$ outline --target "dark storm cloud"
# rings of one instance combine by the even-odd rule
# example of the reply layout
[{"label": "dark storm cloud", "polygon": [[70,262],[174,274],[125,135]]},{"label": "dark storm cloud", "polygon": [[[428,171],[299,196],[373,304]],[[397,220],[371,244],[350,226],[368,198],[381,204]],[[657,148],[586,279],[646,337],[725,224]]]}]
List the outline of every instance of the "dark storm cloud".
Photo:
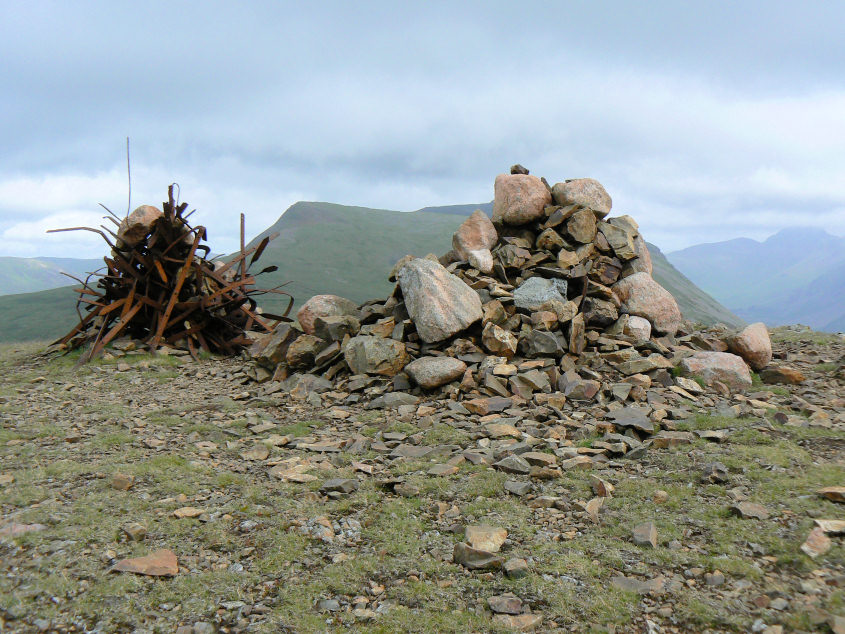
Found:
[{"label": "dark storm cloud", "polygon": [[123,139],[132,136],[134,202],[160,202],[167,184],[175,179],[226,250],[234,246],[233,216],[244,210],[256,232],[299,198],[411,210],[428,205],[490,200],[493,176],[517,160],[553,180],[589,174],[605,183],[619,212],[636,216],[648,238],[668,248],[739,235],[763,236],[786,226],[810,224],[845,233],[845,160],[840,149],[845,141],[842,27],[845,10],[835,3],[428,3],[411,6],[406,3],[56,3],[7,4],[0,30],[0,143],[0,255],[56,254],[74,243],[41,233],[60,222],[97,222],[97,201],[123,211],[126,204]]}]

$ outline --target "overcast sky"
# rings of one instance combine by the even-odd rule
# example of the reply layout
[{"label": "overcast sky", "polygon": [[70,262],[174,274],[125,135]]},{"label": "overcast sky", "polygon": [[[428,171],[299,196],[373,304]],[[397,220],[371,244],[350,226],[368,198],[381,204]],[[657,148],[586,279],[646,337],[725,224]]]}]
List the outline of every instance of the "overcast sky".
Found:
[{"label": "overcast sky", "polygon": [[0,136],[0,255],[100,257],[105,252],[100,238],[79,233],[45,235],[45,229],[102,222],[98,202],[123,215],[127,208],[125,137],[132,137],[132,206],[163,201],[168,183],[180,182],[183,199],[198,210],[192,220],[209,228],[209,244],[218,252],[236,248],[239,212],[246,212],[248,234],[259,233],[296,200],[315,200],[402,210],[492,200],[494,176],[518,161],[551,182],[588,175],[601,181],[613,198],[613,214],[632,214],[646,238],[666,250],[741,236],[761,239],[787,226],[814,226],[845,235],[845,2],[479,2],[110,2],[0,2]]}]

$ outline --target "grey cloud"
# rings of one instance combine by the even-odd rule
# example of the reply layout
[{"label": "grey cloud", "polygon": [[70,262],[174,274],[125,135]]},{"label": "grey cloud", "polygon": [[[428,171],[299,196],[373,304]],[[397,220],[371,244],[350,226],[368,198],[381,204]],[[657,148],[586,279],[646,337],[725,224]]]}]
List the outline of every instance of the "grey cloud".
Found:
[{"label": "grey cloud", "polygon": [[[756,235],[803,222],[845,233],[841,112],[845,99],[841,70],[845,56],[840,35],[845,9],[834,3],[498,3],[276,3],[155,3],[29,3],[10,7],[0,28],[0,54],[6,63],[0,78],[0,184],[26,176],[44,177],[47,188],[66,175],[112,174],[113,184],[100,191],[79,191],[51,211],[95,207],[101,201],[123,208],[123,136],[132,136],[136,199],[160,201],[168,181],[180,181],[186,198],[204,214],[203,222],[230,242],[231,214],[247,210],[253,223],[268,223],[298,197],[408,210],[429,205],[490,200],[493,176],[518,160],[551,180],[575,176],[595,176],[607,186],[620,213],[633,213],[653,242],[680,247],[708,236]],[[45,215],[43,204],[0,196],[0,232]]]}]

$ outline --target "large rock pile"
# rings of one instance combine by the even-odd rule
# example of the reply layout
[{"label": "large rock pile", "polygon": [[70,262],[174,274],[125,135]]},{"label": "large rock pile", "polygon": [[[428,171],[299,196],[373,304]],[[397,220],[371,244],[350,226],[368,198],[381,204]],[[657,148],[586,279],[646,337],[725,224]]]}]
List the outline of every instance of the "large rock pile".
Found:
[{"label": "large rock pile", "polygon": [[288,389],[341,389],[350,393],[351,402],[369,401],[373,407],[415,402],[415,396],[441,388],[441,396],[463,401],[468,410],[484,415],[526,400],[561,407],[567,402],[643,402],[653,381],[689,395],[701,389],[696,381],[671,376],[673,367],[726,394],[749,387],[752,379],[743,357],[760,369],[772,358],[767,332],[756,327],[732,339],[694,335],[682,331],[682,315],[674,298],[651,277],[651,259],[636,222],[628,216],[610,217],[611,199],[599,181],[583,178],[550,185],[518,165],[496,179],[492,222],[482,211],[475,211],[454,233],[451,251],[444,256],[404,257],[395,266],[389,278],[397,283],[390,297],[358,306],[341,297],[322,295],[309,299],[298,313],[299,326],[284,323],[253,346],[257,380],[280,379]]}]

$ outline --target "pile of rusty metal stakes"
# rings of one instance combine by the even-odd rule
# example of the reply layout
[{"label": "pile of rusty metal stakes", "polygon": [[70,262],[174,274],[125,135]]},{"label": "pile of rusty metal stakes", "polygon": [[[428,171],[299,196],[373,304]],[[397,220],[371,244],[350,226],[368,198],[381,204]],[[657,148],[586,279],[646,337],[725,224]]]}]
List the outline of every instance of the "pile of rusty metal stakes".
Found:
[{"label": "pile of rusty metal stakes", "polygon": [[[122,219],[111,213],[106,218],[117,226],[116,232],[108,228],[77,227],[53,231],[87,230],[100,234],[112,250],[105,259],[105,273],[93,273],[74,290],[79,293],[77,308],[81,321],[53,346],[61,350],[70,350],[89,345],[79,361],[83,363],[97,357],[116,337],[129,337],[154,352],[163,346],[186,349],[196,358],[200,350],[218,354],[236,354],[252,343],[249,332],[270,332],[279,322],[286,321],[293,299],[283,315],[262,314],[253,297],[265,293],[288,294],[278,289],[257,289],[249,267],[257,261],[273,236],[268,236],[249,249],[244,248],[244,217],[241,213],[241,247],[238,253],[226,261],[208,259],[210,248],[201,242],[206,240],[206,230],[203,226],[191,227],[187,220],[193,211],[186,214],[187,203],[176,203],[172,184],[162,210],[144,204]],[[275,266],[264,269],[260,273],[276,270]]]},{"label": "pile of rusty metal stakes", "polygon": [[[332,390],[349,394],[346,401],[366,403],[373,407],[399,405],[438,395],[468,404],[479,401],[478,414],[528,400],[540,403],[645,401],[652,380],[677,387],[669,371],[675,366],[683,319],[675,299],[651,277],[651,258],[635,221],[628,216],[608,218],[612,200],[600,183],[592,179],[574,179],[552,185],[515,165],[510,173],[497,176],[492,219],[478,210],[458,228],[446,256],[402,257],[389,276],[398,283],[389,298],[359,305],[341,297],[320,294],[307,301],[297,314],[298,324],[283,323],[252,346],[253,379],[282,381],[279,388],[303,392]],[[697,349],[724,350],[720,342],[703,342]],[[679,379],[690,390],[701,390],[696,381]]]}]

